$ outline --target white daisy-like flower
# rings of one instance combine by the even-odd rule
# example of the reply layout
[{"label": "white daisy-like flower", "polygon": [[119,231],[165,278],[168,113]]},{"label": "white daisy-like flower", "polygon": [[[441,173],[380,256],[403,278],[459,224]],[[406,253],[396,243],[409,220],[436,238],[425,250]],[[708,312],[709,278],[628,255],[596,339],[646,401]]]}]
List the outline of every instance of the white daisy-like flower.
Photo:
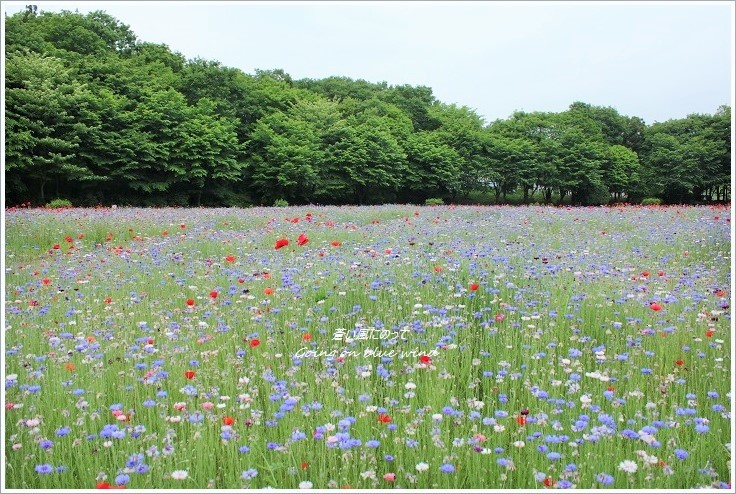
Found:
[{"label": "white daisy-like flower", "polygon": [[303,481],[299,483],[299,489],[310,489],[313,487],[313,483],[309,481]]},{"label": "white daisy-like flower", "polygon": [[415,467],[418,472],[426,472],[429,468],[429,464],[428,464],[424,462],[420,462]]},{"label": "white daisy-like flower", "polygon": [[618,466],[618,469],[627,473],[628,473],[632,474],[636,472],[638,468],[638,466],[634,461],[630,460],[625,460],[621,462],[620,462]]},{"label": "white daisy-like flower", "polygon": [[188,471],[184,470],[176,470],[171,473],[171,477],[176,480],[183,480],[187,478],[188,476]]}]

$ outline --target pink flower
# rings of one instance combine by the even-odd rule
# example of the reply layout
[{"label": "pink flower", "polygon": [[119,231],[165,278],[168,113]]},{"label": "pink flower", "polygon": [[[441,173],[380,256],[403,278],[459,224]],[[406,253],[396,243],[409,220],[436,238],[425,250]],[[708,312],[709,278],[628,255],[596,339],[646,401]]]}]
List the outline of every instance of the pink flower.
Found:
[{"label": "pink flower", "polygon": [[202,408],[208,411],[212,409],[214,406],[215,405],[211,402],[206,402],[202,404]]},{"label": "pink flower", "polygon": [[396,474],[394,473],[385,473],[383,477],[385,481],[390,482],[394,482],[396,477]]},{"label": "pink flower", "polygon": [[181,411],[185,409],[186,407],[186,403],[180,402],[178,402],[174,404],[174,409],[178,411]]}]

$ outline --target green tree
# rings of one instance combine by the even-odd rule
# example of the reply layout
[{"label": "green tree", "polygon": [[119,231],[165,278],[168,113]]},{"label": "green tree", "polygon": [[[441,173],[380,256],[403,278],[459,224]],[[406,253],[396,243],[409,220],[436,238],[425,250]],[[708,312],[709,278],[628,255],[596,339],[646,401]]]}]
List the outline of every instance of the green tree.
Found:
[{"label": "green tree", "polygon": [[617,201],[630,196],[630,192],[638,183],[640,165],[638,155],[632,150],[622,145],[617,144],[607,148],[602,163],[602,181]]},{"label": "green tree", "polygon": [[87,129],[85,123],[77,119],[81,106],[87,95],[86,88],[74,79],[74,74],[57,58],[31,53],[20,54],[15,52],[6,59],[6,157],[5,167],[6,178],[11,187],[11,196],[15,191],[28,190],[32,183],[38,192],[37,198],[43,202],[47,199],[46,184],[55,183],[57,192],[63,183],[80,183],[104,180],[78,161],[76,152],[79,147],[80,137]]}]

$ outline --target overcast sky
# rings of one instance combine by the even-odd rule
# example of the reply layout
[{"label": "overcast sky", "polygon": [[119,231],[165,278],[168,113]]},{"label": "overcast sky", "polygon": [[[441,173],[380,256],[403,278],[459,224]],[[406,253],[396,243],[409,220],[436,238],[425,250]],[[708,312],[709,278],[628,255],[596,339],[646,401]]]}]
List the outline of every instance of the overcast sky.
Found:
[{"label": "overcast sky", "polygon": [[36,2],[2,2],[3,11],[10,15],[33,3],[44,11],[77,10],[83,13],[102,9],[129,26],[140,40],[164,44],[188,58],[203,57],[251,73],[256,69],[281,68],[295,79],[342,76],[376,82],[430,86],[439,101],[470,106],[489,121],[510,116],[515,111],[564,111],[574,100],[615,108],[624,115],[639,116],[649,124],[695,113],[714,113],[720,104],[732,104],[734,2],[594,2],[542,3],[501,2],[123,2]]}]

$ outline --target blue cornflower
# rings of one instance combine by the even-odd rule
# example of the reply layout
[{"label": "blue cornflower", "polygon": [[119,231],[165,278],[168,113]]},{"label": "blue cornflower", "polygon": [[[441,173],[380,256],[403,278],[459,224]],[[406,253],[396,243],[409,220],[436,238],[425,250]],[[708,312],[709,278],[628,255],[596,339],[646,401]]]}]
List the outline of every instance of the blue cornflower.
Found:
[{"label": "blue cornflower", "polygon": [[241,477],[245,480],[250,480],[254,478],[258,475],[258,471],[253,468],[249,468],[251,469],[245,470],[242,472]]},{"label": "blue cornflower", "polygon": [[614,481],[614,477],[606,473],[599,473],[596,477],[596,481],[604,485],[608,485],[612,484]]},{"label": "blue cornflower", "polygon": [[702,424],[697,424],[695,427],[695,431],[698,433],[702,434],[708,432],[709,430],[709,426],[701,423]]},{"label": "blue cornflower", "polygon": [[677,459],[681,460],[685,460],[689,457],[689,453],[686,451],[682,449],[676,449],[675,448],[674,453]]},{"label": "blue cornflower", "polygon": [[449,474],[455,472],[455,466],[449,463],[446,463],[441,466],[440,466],[439,470],[444,473],[448,473]]},{"label": "blue cornflower", "polygon": [[34,468],[35,471],[40,474],[49,474],[53,472],[54,470],[53,466],[49,464],[42,464],[40,465],[36,465]]}]

